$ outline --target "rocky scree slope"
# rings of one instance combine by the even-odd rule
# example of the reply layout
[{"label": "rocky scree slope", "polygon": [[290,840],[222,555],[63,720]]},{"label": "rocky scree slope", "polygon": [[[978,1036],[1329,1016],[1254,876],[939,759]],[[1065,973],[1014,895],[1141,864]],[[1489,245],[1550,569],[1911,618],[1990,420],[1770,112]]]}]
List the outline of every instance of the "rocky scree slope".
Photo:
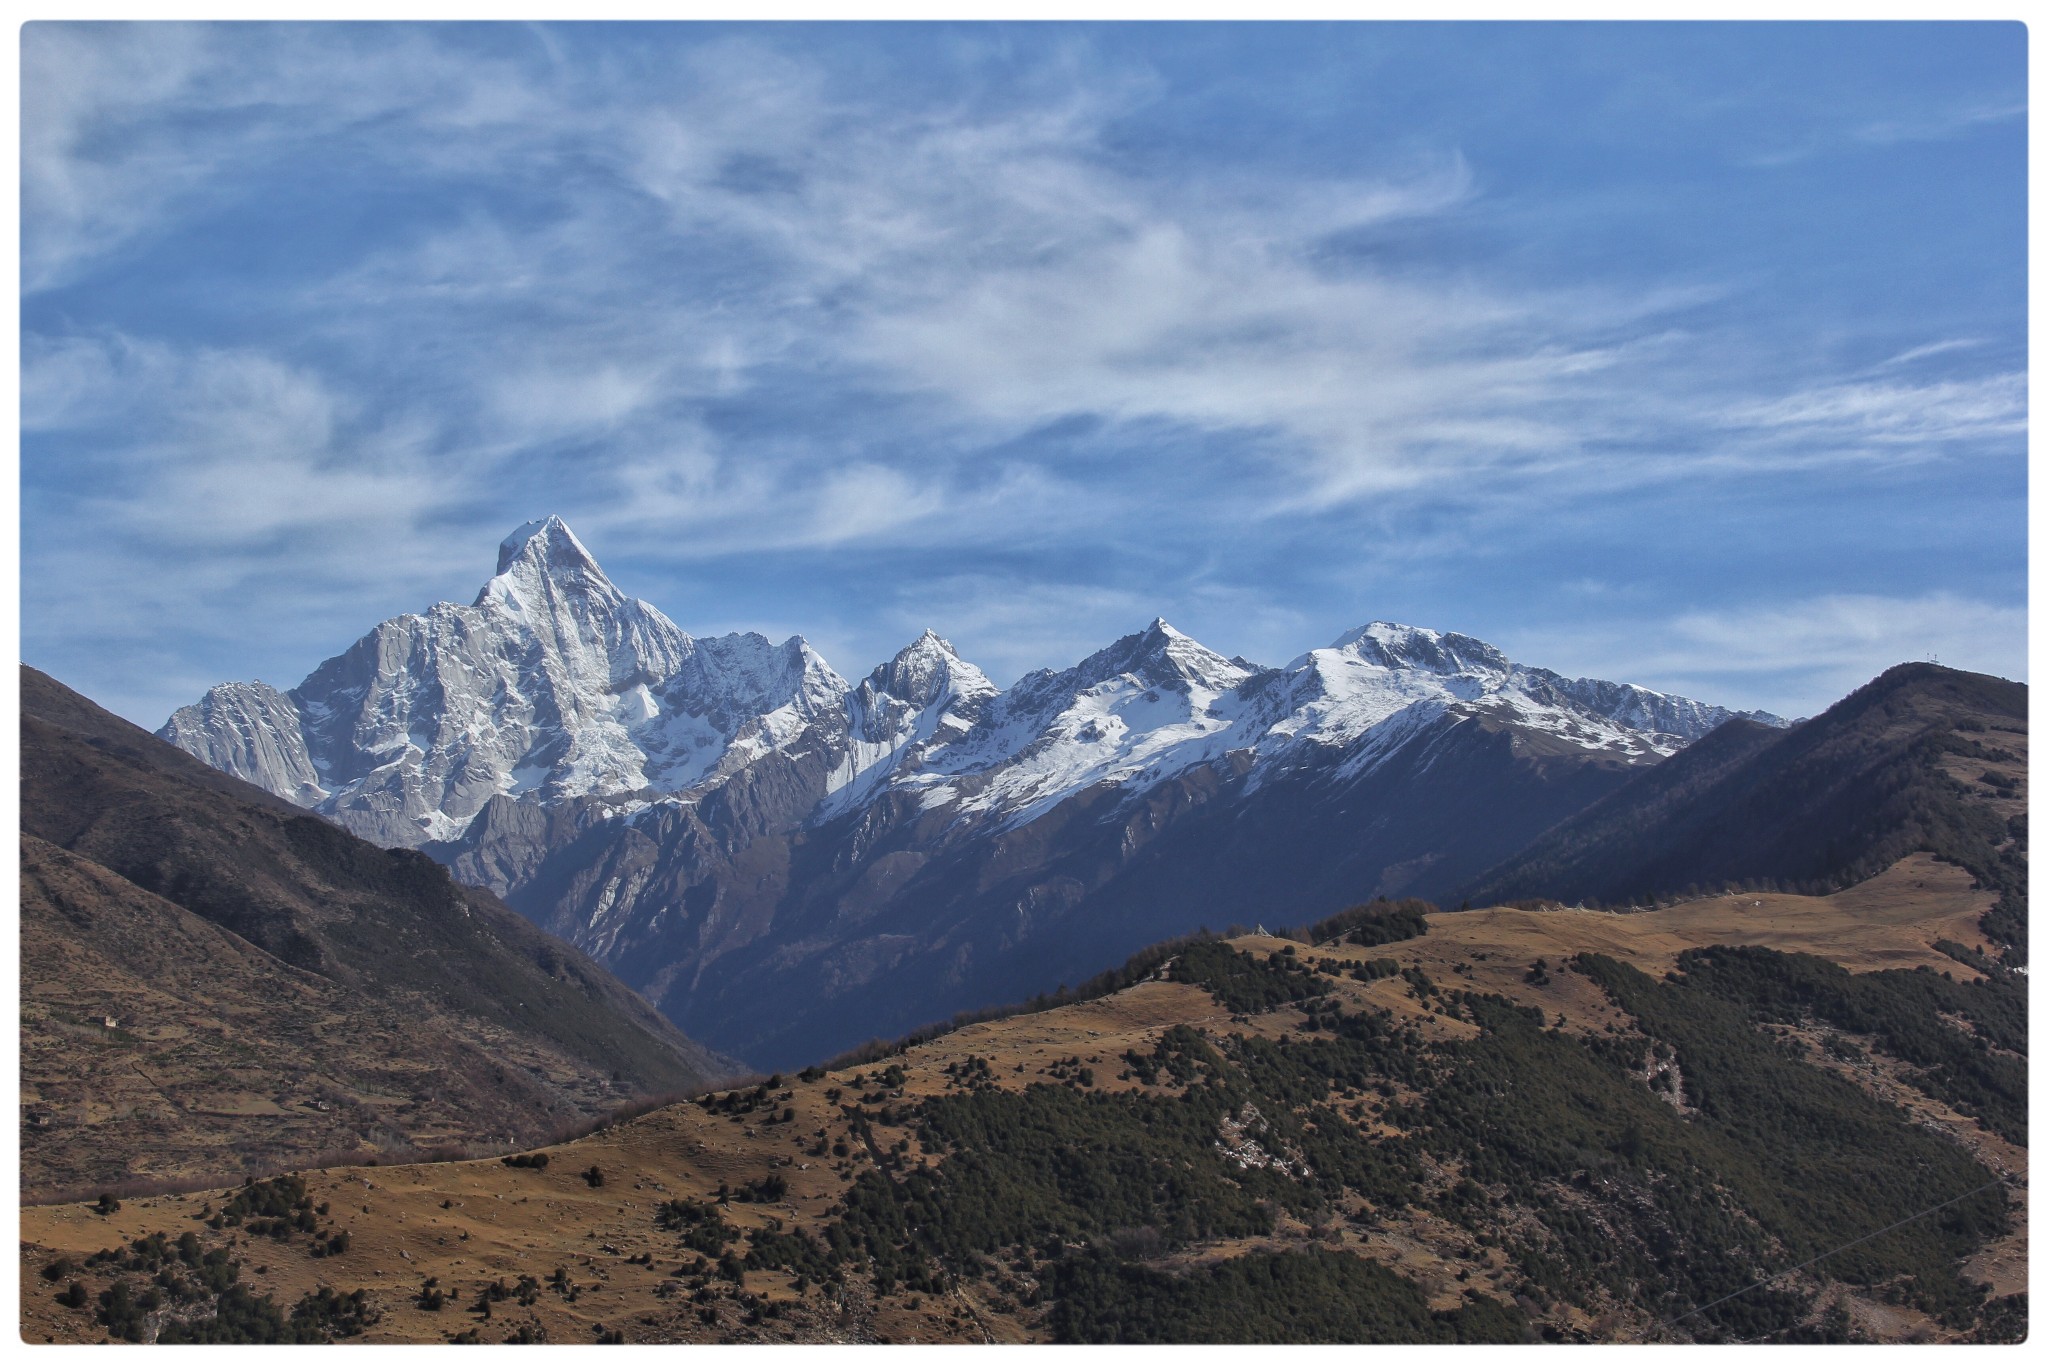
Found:
[{"label": "rocky scree slope", "polygon": [[224,685],[175,715],[160,733],[195,754],[381,842],[420,846],[609,965],[690,1029],[769,1066],[1088,974],[1148,941],[1205,923],[1316,913],[1378,893],[1442,893],[1732,716],[1689,699],[1524,667],[1468,636],[1376,622],[1276,669],[1219,655],[1160,620],[1064,670],[1041,670],[1002,690],[931,631],[854,686],[843,682],[799,636],[779,645],[749,634],[698,640],[615,588],[566,526],[553,517],[515,531],[477,602],[387,621],[287,694],[256,684]]}]

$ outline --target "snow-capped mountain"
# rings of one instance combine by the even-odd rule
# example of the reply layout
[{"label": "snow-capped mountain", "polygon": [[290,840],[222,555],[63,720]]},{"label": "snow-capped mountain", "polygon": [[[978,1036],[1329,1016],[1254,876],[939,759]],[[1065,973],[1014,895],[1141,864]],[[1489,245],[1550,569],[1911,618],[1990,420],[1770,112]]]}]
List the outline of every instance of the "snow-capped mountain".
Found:
[{"label": "snow-capped mountain", "polygon": [[973,729],[1000,690],[977,668],[959,657],[952,645],[928,629],[888,662],[877,667],[846,699],[848,730],[845,753],[828,782],[829,795],[812,816],[820,820],[854,807],[887,782],[915,780],[905,771],[905,760],[913,754],[922,755]]},{"label": "snow-capped mountain", "polygon": [[1513,664],[1491,646],[1470,637],[1375,621],[1278,669],[1262,669],[1240,658],[1226,659],[1159,619],[1062,672],[1044,670],[907,748],[914,759],[891,774],[893,785],[918,792],[924,808],[1001,813],[1004,825],[1020,825],[1079,791],[1110,782],[1132,792],[1241,750],[1264,771],[1315,758],[1300,748],[1349,749],[1376,727],[1409,710],[1482,716],[1555,736],[1585,749],[1636,759],[1668,756],[1729,718],[1730,711],[1628,685],[1573,679]]},{"label": "snow-capped mountain", "polygon": [[1734,714],[1690,699],[1522,666],[1473,637],[1375,621],[1276,669],[1219,655],[1160,619],[1063,670],[1040,670],[1002,690],[931,630],[851,686],[798,636],[777,645],[756,634],[694,639],[652,606],[621,594],[565,524],[552,517],[513,532],[476,601],[387,620],[287,693],[260,683],[225,683],[170,718],[160,735],[211,763],[387,844],[422,845],[649,992],[688,1031],[764,1064],[1073,978],[1149,940],[1203,923],[1325,909],[1370,895],[1444,890],[1615,786],[1626,771],[1673,754]]},{"label": "snow-capped mountain", "polygon": [[[1737,714],[1718,707],[1630,685],[1566,677],[1513,663],[1493,646],[1468,636],[1376,621],[1297,659],[1284,669],[1286,714],[1272,726],[1272,734],[1329,746],[1348,746],[1406,707],[1426,701],[1556,736],[1582,748],[1634,758],[1667,757]],[[1770,725],[1784,722],[1764,713],[1741,713]]]},{"label": "snow-capped mountain", "polygon": [[650,604],[622,595],[559,517],[520,526],[500,547],[497,571],[468,606],[445,603],[384,622],[285,694],[261,683],[222,685],[173,715],[158,734],[211,764],[334,818],[358,834],[389,844],[415,844],[458,835],[492,795],[657,797],[701,788],[788,742],[820,714],[839,707],[846,685],[800,636],[776,645],[753,633],[695,640]]}]

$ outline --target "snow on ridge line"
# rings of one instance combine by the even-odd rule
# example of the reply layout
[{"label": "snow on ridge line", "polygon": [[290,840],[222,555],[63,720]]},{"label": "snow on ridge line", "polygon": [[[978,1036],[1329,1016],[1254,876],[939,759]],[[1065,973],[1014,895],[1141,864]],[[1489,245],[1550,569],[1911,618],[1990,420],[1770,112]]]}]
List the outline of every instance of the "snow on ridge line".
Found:
[{"label": "snow on ridge line", "polygon": [[945,805],[1008,814],[1036,811],[1096,782],[1146,787],[1236,749],[1264,764],[1302,744],[1342,748],[1418,704],[1496,715],[1584,746],[1639,756],[1668,754],[1734,713],[1646,689],[1526,668],[1474,637],[1375,620],[1277,670],[1222,656],[1159,618],[1064,670],[1042,669],[1001,690],[931,628],[851,686],[799,635],[775,645],[757,633],[693,638],[651,605],[621,593],[559,516],[521,525],[499,545],[498,570],[469,607],[446,603],[384,622],[289,693],[225,683],[170,718],[159,734],[201,758],[388,843],[448,837],[496,793],[553,801],[588,795],[691,801],[773,754],[816,748],[826,756],[819,816],[896,788]]}]

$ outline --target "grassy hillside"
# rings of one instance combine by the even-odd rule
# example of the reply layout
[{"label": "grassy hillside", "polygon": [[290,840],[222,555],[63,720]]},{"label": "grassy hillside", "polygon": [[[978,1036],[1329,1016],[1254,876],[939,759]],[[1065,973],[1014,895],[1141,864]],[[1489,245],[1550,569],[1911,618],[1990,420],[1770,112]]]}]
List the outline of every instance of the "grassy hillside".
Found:
[{"label": "grassy hillside", "polygon": [[2000,896],[1986,928],[2012,966],[2025,962],[2027,688],[2017,683],[1925,664],[1894,667],[1829,710],[1784,733],[1734,721],[1544,835],[1457,895],[1478,904],[1535,896],[1604,903],[1647,903],[1729,887],[1824,891],[1863,880],[1915,851],[1931,852],[1965,867]]},{"label": "grassy hillside", "polygon": [[416,853],[383,851],[213,770],[30,670],[22,670],[23,1189],[31,1192],[138,1177],[221,1175],[340,1153],[483,1143],[532,1143],[638,1096],[681,1093],[732,1073],[737,1065],[697,1047],[595,964]]},{"label": "grassy hillside", "polygon": [[[2024,1131],[2010,1124],[2023,1074],[1997,1060],[2024,1048],[2022,991],[2012,974],[1975,972],[1935,948],[1990,904],[1958,871],[1920,858],[1837,898],[1777,897],[1769,924],[1725,908],[1718,924],[1687,908],[1625,916],[1539,910],[1365,914],[1331,923],[1316,943],[1256,935],[1184,944],[1152,972],[1098,998],[967,1026],[896,1054],[703,1097],[520,1160],[321,1172],[276,1193],[207,1192],[98,1211],[83,1205],[29,1211],[23,1230],[27,1338],[91,1339],[153,1330],[132,1305],[168,1269],[156,1332],[440,1341],[1033,1341],[2008,1340],[2025,1332]],[[246,1285],[241,1298],[201,1281],[213,1254]]]}]

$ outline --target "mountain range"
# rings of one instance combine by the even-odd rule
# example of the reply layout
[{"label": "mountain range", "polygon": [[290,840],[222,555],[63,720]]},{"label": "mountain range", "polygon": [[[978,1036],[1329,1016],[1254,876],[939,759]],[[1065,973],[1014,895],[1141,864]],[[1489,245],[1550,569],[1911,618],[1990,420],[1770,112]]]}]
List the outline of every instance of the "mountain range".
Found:
[{"label": "mountain range", "polygon": [[[53,1185],[300,1163],[329,1167],[177,1195],[24,1209],[25,1339],[173,1341],[2011,1341],[2026,1335],[2026,688],[1929,664],[1904,664],[1797,724],[1517,666],[1477,640],[1377,622],[1279,669],[1221,657],[1159,621],[1080,662],[1000,689],[931,633],[851,687],[800,641],[695,640],[614,590],[564,526],[541,523],[512,537],[478,603],[387,623],[293,692],[223,687],[165,727],[269,767],[269,792],[199,762],[25,669],[23,731],[24,1178]],[[613,1123],[569,1122],[616,1097],[739,1067],[682,1037],[592,957],[724,1048],[786,1069]],[[364,1170],[312,1136],[383,1150],[517,1142],[539,1131],[545,1151]],[[974,1016],[820,1062],[829,1049],[953,1010]],[[508,912],[485,885],[592,956]],[[1081,988],[991,1009],[1083,975]],[[387,848],[345,832],[385,821]]]},{"label": "mountain range", "polygon": [[1277,668],[1221,656],[1159,619],[1063,670],[1038,670],[1003,690],[930,630],[852,685],[801,638],[692,637],[650,604],[625,596],[558,517],[515,530],[476,600],[386,620],[286,693],[263,683],[226,683],[174,714],[158,734],[205,761],[381,844],[419,848],[603,962],[694,1036],[762,1065],[797,1064],[853,1042],[1084,977],[1145,943],[1204,924],[1297,919],[1378,895],[1445,895],[1730,719],[1778,730],[1780,718],[1521,665],[1472,637],[1375,621]]}]

